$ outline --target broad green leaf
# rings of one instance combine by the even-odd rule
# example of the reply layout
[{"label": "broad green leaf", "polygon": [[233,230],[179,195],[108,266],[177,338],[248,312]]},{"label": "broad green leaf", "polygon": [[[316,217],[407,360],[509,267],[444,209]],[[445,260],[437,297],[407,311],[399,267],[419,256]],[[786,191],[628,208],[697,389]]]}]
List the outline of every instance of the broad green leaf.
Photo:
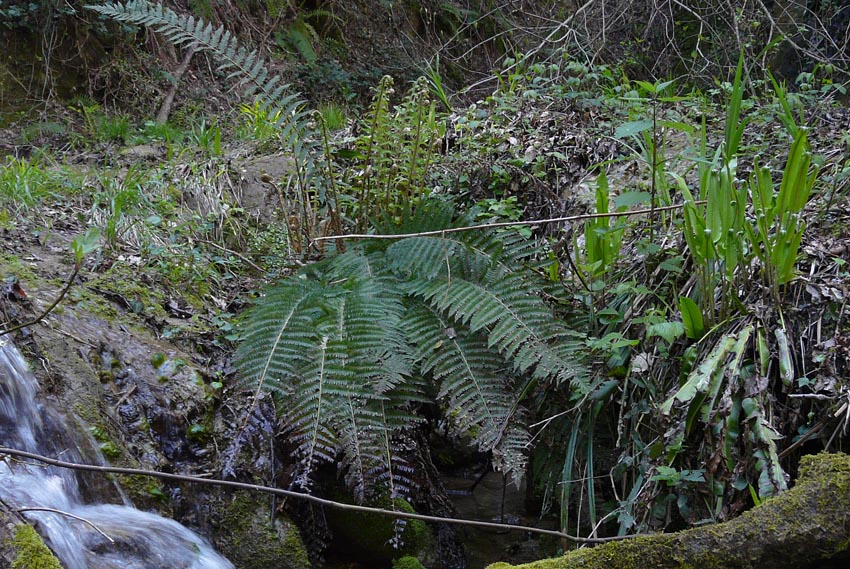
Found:
[{"label": "broad green leaf", "polygon": [[701,338],[704,332],[704,322],[702,312],[694,301],[690,298],[686,296],[679,297],[679,306],[686,335],[690,338],[697,340]]},{"label": "broad green leaf", "polygon": [[648,203],[651,199],[651,193],[644,191],[629,191],[621,194],[615,198],[615,204],[617,211],[624,210],[635,205]]},{"label": "broad green leaf", "polygon": [[659,127],[660,126],[667,129],[683,132],[688,134],[692,134],[695,130],[693,126],[687,123],[680,121],[674,121],[664,120],[657,123]]},{"label": "broad green leaf", "polygon": [[101,235],[100,230],[96,227],[89,227],[84,235],[79,235],[72,240],[70,246],[75,256],[75,262],[78,268],[82,263],[85,256],[96,250],[100,247],[100,241]]},{"label": "broad green leaf", "polygon": [[673,322],[664,322],[652,324],[647,327],[647,338],[660,337],[669,343],[671,343],[686,332],[682,322]]},{"label": "broad green leaf", "polygon": [[647,130],[651,129],[653,125],[653,121],[649,119],[643,119],[641,120],[628,122],[620,125],[615,129],[614,137],[620,139],[636,135]]},{"label": "broad green leaf", "polygon": [[698,394],[704,394],[710,385],[711,378],[719,369],[734,344],[734,337],[724,336],[715,347],[697,368],[688,377],[684,385],[671,397],[660,406],[662,413],[669,414],[675,399],[684,403],[692,401]]},{"label": "broad green leaf", "polygon": [[779,373],[781,381],[785,387],[790,387],[794,378],[794,372],[789,343],[786,332],[782,327],[777,327],[775,331],[775,337],[777,342],[779,363]]}]

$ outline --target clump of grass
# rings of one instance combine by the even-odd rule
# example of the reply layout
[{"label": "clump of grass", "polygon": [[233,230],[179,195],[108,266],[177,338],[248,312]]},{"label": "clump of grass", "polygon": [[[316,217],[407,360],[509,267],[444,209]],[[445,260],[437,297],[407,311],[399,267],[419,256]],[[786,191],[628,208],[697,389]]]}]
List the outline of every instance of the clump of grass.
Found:
[{"label": "clump of grass", "polygon": [[13,159],[0,167],[0,207],[14,214],[19,214],[25,212],[37,204],[50,199],[56,199],[73,194],[79,186],[71,172],[66,170],[56,170],[48,169],[39,160]]}]

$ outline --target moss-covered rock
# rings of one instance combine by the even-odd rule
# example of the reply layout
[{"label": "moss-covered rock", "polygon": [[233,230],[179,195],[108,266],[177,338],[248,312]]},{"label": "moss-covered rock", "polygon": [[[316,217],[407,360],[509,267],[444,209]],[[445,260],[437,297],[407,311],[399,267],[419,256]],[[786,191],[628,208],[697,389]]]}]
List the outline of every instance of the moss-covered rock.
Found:
[{"label": "moss-covered rock", "polygon": [[[823,453],[802,458],[799,481],[795,487],[728,522],[675,533],[636,537],[625,541],[610,542],[593,548],[573,551],[562,557],[540,561],[515,567],[525,569],[631,569],[644,567],[686,569],[713,569],[770,567],[774,569],[813,567],[821,561],[844,555],[850,539],[850,455]],[[491,564],[488,569],[510,569],[514,566],[504,563]]]},{"label": "moss-covered rock", "polygon": [[62,569],[61,564],[34,529],[30,525],[20,524],[16,529],[12,542],[13,547],[15,548],[16,556],[12,562],[12,569]]},{"label": "moss-covered rock", "polygon": [[217,549],[223,553],[238,569],[309,569],[310,565],[306,549],[296,526],[284,517],[277,517],[272,525],[270,521],[268,502],[247,492],[237,492],[222,506],[220,514],[214,517],[214,541]]},{"label": "moss-covered rock", "polygon": [[393,569],[424,569],[424,567],[417,557],[409,556],[405,556],[400,558],[393,561],[392,566]]},{"label": "moss-covered rock", "polygon": [[[377,564],[388,564],[397,558],[407,556],[424,558],[433,543],[433,536],[427,524],[418,520],[397,520],[387,516],[344,510],[327,510],[326,514],[329,525],[333,533],[336,547],[343,549],[356,558],[368,559]],[[387,496],[371,502],[367,505],[389,510],[394,508],[399,511],[410,513],[416,512],[409,503],[401,499],[395,499],[393,504]],[[396,536],[397,528],[401,530],[400,535]]]}]

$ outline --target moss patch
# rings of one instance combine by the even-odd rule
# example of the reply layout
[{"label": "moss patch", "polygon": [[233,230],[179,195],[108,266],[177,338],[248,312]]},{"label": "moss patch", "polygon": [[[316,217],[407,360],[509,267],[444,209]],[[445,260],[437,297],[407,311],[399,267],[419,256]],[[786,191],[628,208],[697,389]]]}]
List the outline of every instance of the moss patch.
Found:
[{"label": "moss patch", "polygon": [[270,523],[268,505],[266,501],[257,498],[246,492],[237,492],[232,501],[225,505],[220,515],[216,516],[215,539],[217,548],[240,569],[308,569],[310,565],[306,549],[296,526],[284,518],[277,518],[274,524]]},{"label": "moss patch", "polygon": [[12,545],[16,552],[16,556],[12,563],[12,569],[62,569],[61,564],[34,529],[25,523],[17,527],[12,541]]},{"label": "moss patch", "polygon": [[[434,539],[427,524],[419,520],[396,520],[386,516],[341,510],[326,511],[327,518],[335,539],[339,541],[337,546],[349,551],[358,558],[367,558],[379,563],[387,564],[400,556],[416,556],[428,549]],[[370,506],[409,513],[415,513],[414,508],[405,500],[395,499],[392,503],[388,497],[383,497],[369,503]],[[393,546],[399,536],[401,541],[398,547]],[[400,536],[395,535],[400,527]]]},{"label": "moss patch", "polygon": [[424,567],[418,558],[410,556],[405,556],[393,561],[392,566],[393,569],[424,569]]}]

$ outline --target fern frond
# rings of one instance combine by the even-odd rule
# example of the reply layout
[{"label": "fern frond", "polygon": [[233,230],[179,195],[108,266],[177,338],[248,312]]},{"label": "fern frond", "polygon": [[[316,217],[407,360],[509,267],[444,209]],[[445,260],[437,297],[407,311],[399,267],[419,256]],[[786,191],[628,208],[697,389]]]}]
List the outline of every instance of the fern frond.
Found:
[{"label": "fern frond", "polygon": [[160,4],[152,4],[144,0],[129,0],[125,2],[107,2],[101,5],[85,5],[86,8],[116,20],[152,28],[176,45],[192,45],[196,50],[210,53],[219,65],[219,70],[228,73],[228,78],[236,81],[238,86],[244,88],[246,97],[252,97],[260,101],[270,117],[277,117],[277,125],[282,127],[282,137],[295,154],[295,158],[307,172],[315,171],[312,155],[316,142],[305,145],[304,140],[315,140],[304,109],[304,102],[298,93],[292,92],[290,84],[281,84],[278,76],[269,77],[268,65],[256,50],[249,50],[239,45],[237,39],[222,27],[215,28],[201,19],[190,15],[181,15]]},{"label": "fern frond", "polygon": [[307,272],[326,280],[293,278],[271,289],[262,303],[247,313],[244,323],[245,339],[237,352],[237,365],[244,383],[251,382],[260,387],[276,389],[287,396],[283,419],[301,465],[297,482],[308,488],[310,475],[318,463],[334,461],[340,451],[347,480],[360,498],[367,487],[380,476],[392,485],[401,484],[393,442],[397,433],[417,423],[417,419],[410,408],[411,402],[425,398],[409,379],[415,358],[399,327],[404,308],[400,291],[388,288],[368,255],[354,251],[339,257],[339,265],[320,264]]},{"label": "fern frond", "polygon": [[309,488],[309,477],[318,461],[332,462],[336,451],[336,437],[331,426],[340,410],[335,395],[344,390],[339,388],[345,384],[345,369],[340,364],[342,356],[325,336],[313,354],[313,360],[299,371],[300,378],[291,397],[292,405],[283,412],[292,441],[298,444],[296,452],[301,458],[299,474],[295,481],[304,488]]},{"label": "fern frond", "polygon": [[540,298],[529,292],[521,277],[513,274],[493,281],[467,280],[458,275],[446,275],[426,281],[411,281],[405,285],[408,292],[422,298],[437,310],[444,312],[453,319],[470,327],[473,332],[480,331],[488,336],[488,346],[497,348],[512,364],[514,371],[520,374],[530,370],[535,378],[552,380],[560,384],[583,374],[582,367],[570,348],[577,350],[578,346],[571,342],[556,348],[553,343],[569,341],[576,335],[558,324]]},{"label": "fern frond", "polygon": [[423,373],[430,373],[439,385],[438,399],[446,405],[445,415],[460,431],[469,435],[476,446],[483,452],[492,451],[498,468],[516,478],[521,477],[525,466],[524,446],[529,442],[530,437],[522,422],[517,420],[521,393],[512,386],[513,377],[509,372],[509,364],[488,346],[484,338],[449,320],[429,306],[419,304],[410,309],[404,323],[408,336],[416,347]]},{"label": "fern frond", "polygon": [[[576,335],[558,322],[539,294],[543,284],[528,266],[535,264],[532,247],[515,236],[480,233],[407,238],[391,244],[375,240],[307,268],[301,274],[270,290],[268,296],[246,317],[246,341],[237,353],[244,379],[289,395],[283,416],[297,445],[302,467],[299,479],[306,486],[316,462],[336,460],[359,501],[372,489],[399,497],[410,487],[410,466],[403,461],[408,431],[420,421],[416,407],[435,389],[426,382],[431,378],[445,416],[480,449],[492,453],[495,466],[516,480],[523,475],[530,438],[521,401],[539,381],[565,383],[585,393]],[[403,222],[414,232],[438,218],[444,223],[459,223],[450,204],[426,202]]]},{"label": "fern frond", "polygon": [[272,390],[287,394],[291,391],[291,382],[297,376],[299,366],[309,354],[308,349],[320,341],[313,323],[319,315],[323,289],[310,281],[289,280],[269,290],[263,299],[248,311],[245,316],[243,340],[236,352],[235,359],[240,385]]},{"label": "fern frond", "polygon": [[345,414],[340,423],[340,446],[342,453],[341,468],[345,473],[346,484],[354,491],[356,500],[361,501],[366,497],[366,491],[382,485],[387,487],[391,497],[402,497],[409,494],[411,483],[409,476],[411,469],[399,452],[403,446],[398,441],[405,431],[422,421],[410,410],[410,401],[395,394],[363,401],[356,401],[350,398],[344,402]]}]

